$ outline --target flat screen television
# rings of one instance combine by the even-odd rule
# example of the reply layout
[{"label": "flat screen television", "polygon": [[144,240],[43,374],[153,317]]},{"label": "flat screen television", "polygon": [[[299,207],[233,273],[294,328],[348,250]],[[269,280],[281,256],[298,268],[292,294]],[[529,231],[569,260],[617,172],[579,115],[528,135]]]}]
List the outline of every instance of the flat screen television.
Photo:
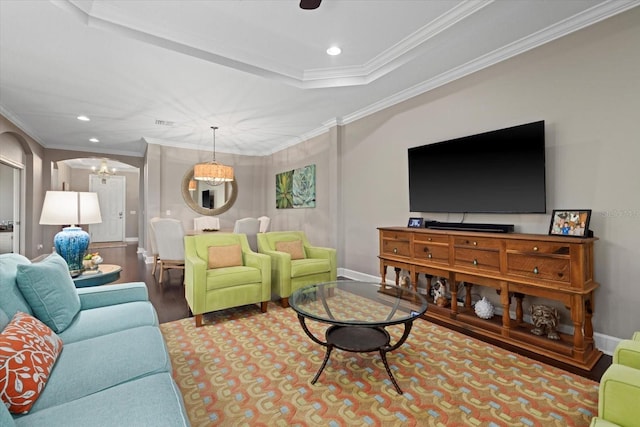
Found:
[{"label": "flat screen television", "polygon": [[546,213],[545,174],[545,133],[544,120],[521,125],[421,146],[408,149],[409,195],[411,212],[492,213]]}]

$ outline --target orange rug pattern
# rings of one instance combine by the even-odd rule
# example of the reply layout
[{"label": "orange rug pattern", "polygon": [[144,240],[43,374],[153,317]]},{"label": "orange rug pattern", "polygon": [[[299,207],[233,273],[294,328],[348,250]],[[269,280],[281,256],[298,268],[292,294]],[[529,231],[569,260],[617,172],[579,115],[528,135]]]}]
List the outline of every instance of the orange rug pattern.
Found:
[{"label": "orange rug pattern", "polygon": [[[326,349],[311,341],[304,333],[293,310],[270,302],[267,313],[261,313],[258,306],[246,306],[205,315],[205,327],[195,328],[194,319],[184,319],[160,325],[169,350],[175,378],[182,392],[189,417],[193,426],[407,426],[588,426],[597,409],[598,383],[510,352],[420,319],[415,320],[411,334],[403,346],[387,355],[389,365],[404,395],[397,394],[377,353],[361,354],[334,350],[326,367],[315,385],[309,384],[322,362]],[[328,325],[306,322],[313,333],[320,337]],[[402,326],[387,328],[395,339],[402,333]]]}]

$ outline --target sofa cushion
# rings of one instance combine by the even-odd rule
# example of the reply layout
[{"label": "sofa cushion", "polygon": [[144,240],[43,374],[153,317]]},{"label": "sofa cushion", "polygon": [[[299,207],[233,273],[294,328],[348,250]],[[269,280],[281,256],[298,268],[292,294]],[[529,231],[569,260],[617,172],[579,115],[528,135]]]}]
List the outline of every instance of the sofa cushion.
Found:
[{"label": "sofa cushion", "polygon": [[62,349],[64,343],[52,330],[43,323],[29,314],[18,312],[0,335],[0,396],[3,402],[11,412],[16,414],[27,413],[38,399],[46,384],[52,368]]},{"label": "sofa cushion", "polygon": [[305,254],[303,244],[301,240],[296,240],[292,241],[280,241],[275,243],[275,247],[277,251],[281,252],[285,252],[290,254],[292,260],[303,259],[305,258]]},{"label": "sofa cushion", "polygon": [[53,427],[119,426],[153,427],[160,426],[189,426],[189,422],[184,410],[182,397],[169,373],[160,373],[124,383],[98,393],[30,414],[16,418],[15,423],[16,427],[42,426]]},{"label": "sofa cushion", "polygon": [[297,260],[291,262],[291,277],[294,278],[305,276],[313,274],[325,273],[330,271],[330,263],[328,259],[322,259],[309,258],[305,259]]},{"label": "sofa cushion", "polygon": [[142,326],[158,326],[158,321],[157,316],[152,304],[148,301],[133,301],[135,302],[124,303],[108,306],[82,310],[77,315],[67,329],[58,335],[68,344],[82,340],[125,330],[131,328]]},{"label": "sofa cushion", "polygon": [[67,263],[60,255],[53,253],[40,262],[28,264],[18,265],[16,279],[20,290],[38,318],[56,332],[63,332],[80,310],[80,301],[74,284],[69,274]]},{"label": "sofa cushion", "polygon": [[157,326],[143,326],[69,344],[65,342],[65,347],[49,378],[47,386],[33,408],[34,412],[84,397],[139,378],[161,372],[171,372],[170,359],[161,332]]},{"label": "sofa cushion", "polygon": [[234,244],[236,245],[216,246],[209,246],[208,251],[208,269],[212,269],[226,267],[243,266],[241,244]]},{"label": "sofa cushion", "polygon": [[238,267],[228,267],[210,270],[207,271],[206,276],[206,287],[207,291],[252,283],[261,283],[262,279],[261,270],[253,267],[242,266]]},{"label": "sofa cushion", "polygon": [[17,269],[18,265],[27,265],[31,263],[28,258],[18,254],[9,253],[7,254],[0,254],[0,307],[11,319],[15,313],[19,311],[30,314],[34,313],[19,289],[16,280]]}]

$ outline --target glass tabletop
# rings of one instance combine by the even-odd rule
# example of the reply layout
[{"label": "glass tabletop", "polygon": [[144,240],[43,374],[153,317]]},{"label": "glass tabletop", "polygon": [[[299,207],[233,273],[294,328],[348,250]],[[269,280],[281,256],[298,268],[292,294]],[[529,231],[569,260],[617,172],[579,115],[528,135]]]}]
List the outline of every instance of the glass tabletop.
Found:
[{"label": "glass tabletop", "polygon": [[427,303],[425,298],[412,290],[392,285],[386,284],[383,292],[380,283],[345,280],[315,284],[298,289],[291,296],[289,300],[290,306],[300,315],[315,320],[336,325],[383,326],[404,323],[413,318],[421,315],[427,310]]}]

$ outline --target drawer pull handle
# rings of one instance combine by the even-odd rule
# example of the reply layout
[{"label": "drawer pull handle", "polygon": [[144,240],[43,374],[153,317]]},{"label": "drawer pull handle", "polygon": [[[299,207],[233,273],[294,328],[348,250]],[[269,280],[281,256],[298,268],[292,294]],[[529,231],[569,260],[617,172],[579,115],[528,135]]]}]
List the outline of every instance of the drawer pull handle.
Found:
[{"label": "drawer pull handle", "polygon": [[534,246],[533,249],[533,251],[537,251],[540,249],[536,246]]},{"label": "drawer pull handle", "polygon": [[428,241],[432,241],[432,238],[428,238]]},{"label": "drawer pull handle", "polygon": [[534,274],[538,274],[539,272],[538,267],[534,267],[533,272]]},{"label": "drawer pull handle", "polygon": [[474,246],[477,246],[477,242],[475,240],[473,243]]},{"label": "drawer pull handle", "polygon": [[431,253],[430,253],[426,256],[430,259],[433,257]]},{"label": "drawer pull handle", "polygon": [[396,248],[394,248],[393,251],[394,254],[397,254],[398,253],[398,249]]},{"label": "drawer pull handle", "polygon": [[473,265],[476,265],[477,267],[478,263],[477,259],[474,259],[473,261]]}]

